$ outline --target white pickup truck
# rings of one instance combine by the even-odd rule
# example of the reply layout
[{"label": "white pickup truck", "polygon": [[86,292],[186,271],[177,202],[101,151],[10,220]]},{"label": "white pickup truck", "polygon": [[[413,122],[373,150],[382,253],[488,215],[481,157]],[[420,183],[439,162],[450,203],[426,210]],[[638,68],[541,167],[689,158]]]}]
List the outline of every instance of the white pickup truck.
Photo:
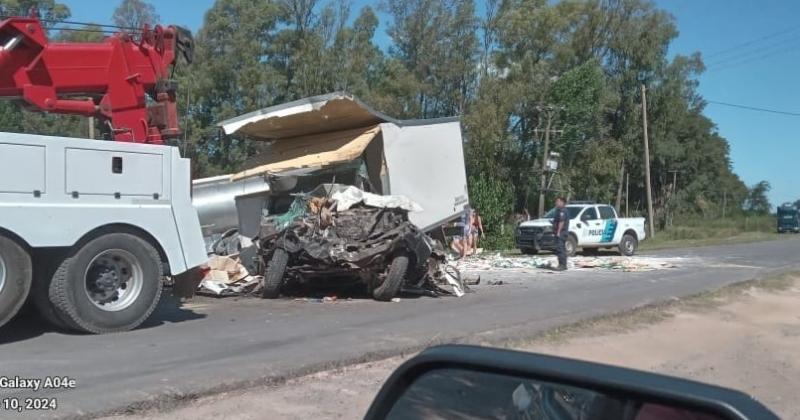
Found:
[{"label": "white pickup truck", "polygon": [[[566,206],[570,219],[569,228],[569,236],[566,246],[567,255],[573,256],[579,247],[587,252],[617,247],[622,255],[631,256],[636,252],[639,242],[646,238],[645,218],[619,218],[613,206],[582,203],[578,204],[574,203]],[[534,254],[541,250],[554,250],[556,246],[556,239],[552,229],[552,220],[555,214],[554,208],[542,218],[524,222],[519,225],[516,231],[516,245],[524,254]]]}]

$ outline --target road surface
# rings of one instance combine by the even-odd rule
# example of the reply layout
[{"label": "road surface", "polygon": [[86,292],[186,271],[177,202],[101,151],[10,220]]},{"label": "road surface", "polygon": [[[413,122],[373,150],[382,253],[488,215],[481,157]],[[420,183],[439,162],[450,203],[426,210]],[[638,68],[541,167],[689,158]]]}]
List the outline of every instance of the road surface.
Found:
[{"label": "road surface", "polygon": [[[289,300],[265,301],[249,298],[217,300],[203,297],[178,309],[166,301],[143,329],[123,334],[99,336],[71,335],[45,329],[33,316],[22,316],[0,331],[0,375],[42,379],[51,376],[67,376],[77,381],[75,389],[33,391],[0,389],[0,397],[57,397],[58,411],[27,413],[37,418],[47,414],[53,417],[89,416],[129,408],[168,405],[188,396],[272,382],[329,367],[413,351],[430,344],[454,341],[490,341],[526,337],[558,325],[699,292],[750,279],[800,269],[800,239],[656,252],[652,255],[692,258],[680,268],[642,273],[600,272],[535,273],[529,274],[502,272],[483,273],[482,285],[464,298],[406,298],[398,303],[382,303],[361,299],[322,304]],[[502,279],[504,285],[488,286],[488,281]],[[17,413],[0,412],[0,417],[17,417]]]}]

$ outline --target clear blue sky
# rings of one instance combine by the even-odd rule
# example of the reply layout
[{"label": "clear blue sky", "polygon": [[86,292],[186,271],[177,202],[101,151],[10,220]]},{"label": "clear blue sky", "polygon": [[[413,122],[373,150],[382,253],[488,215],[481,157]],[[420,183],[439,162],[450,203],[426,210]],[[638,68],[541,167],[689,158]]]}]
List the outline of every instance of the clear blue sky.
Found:
[{"label": "clear blue sky", "polygon": [[[680,35],[671,47],[671,53],[685,54],[701,51],[709,68],[700,79],[700,92],[708,100],[800,113],[800,0],[657,0],[658,5],[675,16]],[[773,187],[770,197],[773,205],[800,199],[800,183],[794,179],[800,172],[797,162],[800,158],[800,117],[752,111],[710,103],[705,112],[717,125],[720,133],[730,141],[734,169],[748,185],[767,179]],[[183,25],[195,31],[201,26],[205,11],[213,4],[213,0],[176,1],[172,0],[152,0],[164,23]],[[107,23],[119,1],[97,0],[60,0],[70,7],[74,20]],[[378,4],[367,0],[353,0],[354,11],[366,4]],[[381,32],[375,41],[384,45],[388,38]]]}]

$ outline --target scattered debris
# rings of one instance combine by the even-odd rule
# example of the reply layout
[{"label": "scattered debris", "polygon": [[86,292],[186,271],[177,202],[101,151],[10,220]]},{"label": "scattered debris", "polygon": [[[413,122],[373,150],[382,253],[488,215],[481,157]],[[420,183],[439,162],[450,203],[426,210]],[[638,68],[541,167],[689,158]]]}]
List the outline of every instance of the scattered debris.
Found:
[{"label": "scattered debris", "polygon": [[223,256],[215,255],[210,257],[208,264],[208,268],[199,286],[198,293],[208,295],[220,297],[225,296],[234,296],[247,293],[251,293],[261,285],[263,278],[259,276],[251,276],[246,269],[240,262],[237,256]]},{"label": "scattered debris", "polygon": [[[627,272],[638,272],[677,268],[682,260],[678,258],[666,258],[637,256],[633,257],[621,257],[611,256],[587,257],[577,256],[568,259],[568,269],[573,270],[611,270]],[[534,256],[504,256],[499,254],[476,256],[459,260],[455,263],[462,272],[470,272],[503,269],[524,271],[529,270],[551,270],[557,267],[557,261],[555,256],[542,257]]]}]

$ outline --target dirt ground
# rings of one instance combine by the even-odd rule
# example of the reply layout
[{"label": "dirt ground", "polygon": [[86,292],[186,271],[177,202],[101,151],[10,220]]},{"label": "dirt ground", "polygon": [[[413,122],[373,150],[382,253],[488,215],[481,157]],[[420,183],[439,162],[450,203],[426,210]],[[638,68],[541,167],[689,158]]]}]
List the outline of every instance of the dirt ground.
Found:
[{"label": "dirt ground", "polygon": [[[768,282],[757,287],[738,287],[664,306],[594,321],[553,332],[533,340],[509,345],[514,348],[617,365],[683,377],[737,389],[751,394],[786,419],[800,419],[800,408],[796,401],[796,391],[800,386],[800,277],[790,277]],[[254,419],[361,419],[384,380],[405,359],[399,357],[316,374],[292,380],[282,386],[243,390],[200,399],[173,411],[112,417],[116,419]]]}]

